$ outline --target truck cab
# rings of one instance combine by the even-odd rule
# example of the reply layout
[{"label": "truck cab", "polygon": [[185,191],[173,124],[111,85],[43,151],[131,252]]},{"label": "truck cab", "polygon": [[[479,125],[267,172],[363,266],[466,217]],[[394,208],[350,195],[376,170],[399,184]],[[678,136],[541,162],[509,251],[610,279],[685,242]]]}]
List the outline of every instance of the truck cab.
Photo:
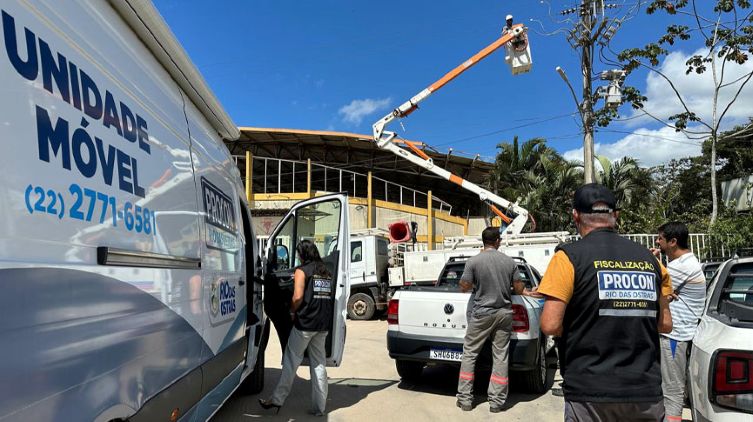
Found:
[{"label": "truck cab", "polygon": [[377,311],[384,311],[387,305],[388,295],[387,271],[388,263],[389,241],[386,236],[379,234],[357,234],[350,237],[350,274],[351,292],[347,307],[349,318],[355,320],[370,320]]}]

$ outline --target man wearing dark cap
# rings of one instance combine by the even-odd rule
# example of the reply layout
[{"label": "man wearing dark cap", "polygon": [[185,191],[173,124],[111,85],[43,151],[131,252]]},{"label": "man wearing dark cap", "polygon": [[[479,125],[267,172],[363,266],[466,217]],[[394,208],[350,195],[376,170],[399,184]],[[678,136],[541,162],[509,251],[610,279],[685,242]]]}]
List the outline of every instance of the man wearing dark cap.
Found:
[{"label": "man wearing dark cap", "polygon": [[659,333],[671,332],[672,322],[668,304],[672,290],[669,274],[648,249],[617,234],[615,227],[619,214],[615,197],[611,191],[602,185],[591,183],[582,186],[575,192],[572,215],[582,240],[559,246],[549,265],[538,290],[547,298],[541,318],[541,332],[559,337],[558,348],[565,401],[565,421],[661,421],[665,414],[662,396]]}]

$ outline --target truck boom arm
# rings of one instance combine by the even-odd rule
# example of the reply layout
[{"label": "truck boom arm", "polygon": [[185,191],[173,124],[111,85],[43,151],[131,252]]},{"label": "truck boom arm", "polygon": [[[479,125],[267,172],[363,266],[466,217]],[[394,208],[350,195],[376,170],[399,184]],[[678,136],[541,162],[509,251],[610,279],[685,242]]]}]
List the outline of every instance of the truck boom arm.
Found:
[{"label": "truck boom arm", "polygon": [[[520,234],[529,217],[527,210],[497,195],[434,164],[431,158],[418,148],[414,142],[403,141],[409,150],[399,147],[395,141],[397,133],[386,130],[386,126],[394,120],[405,117],[417,109],[419,103],[496,50],[514,40],[525,38],[526,28],[521,24],[517,24],[495,41],[452,70],[428,87],[420,92],[373,124],[373,135],[378,147],[389,151],[425,169],[478,195],[481,200],[489,205],[493,212],[503,220],[508,225],[505,233],[511,235]],[[497,208],[497,205],[516,214],[515,218],[510,218]]]}]

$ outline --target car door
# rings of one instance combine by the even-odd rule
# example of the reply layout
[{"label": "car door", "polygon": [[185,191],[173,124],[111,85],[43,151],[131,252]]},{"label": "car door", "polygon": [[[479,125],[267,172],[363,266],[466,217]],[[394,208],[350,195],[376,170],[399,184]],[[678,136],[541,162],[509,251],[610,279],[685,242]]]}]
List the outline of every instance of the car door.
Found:
[{"label": "car door", "polygon": [[[265,283],[277,283],[282,289],[289,289],[292,295],[293,274],[300,261],[296,251],[296,246],[300,240],[308,239],[315,243],[323,260],[332,274],[335,288],[332,304],[334,308],[332,325],[326,340],[327,366],[339,366],[342,360],[345,340],[345,324],[347,300],[350,293],[350,243],[348,205],[347,196],[339,194],[333,194],[302,201],[294,205],[274,230],[267,243],[264,256],[264,271]],[[266,304],[273,307],[278,304]]]}]

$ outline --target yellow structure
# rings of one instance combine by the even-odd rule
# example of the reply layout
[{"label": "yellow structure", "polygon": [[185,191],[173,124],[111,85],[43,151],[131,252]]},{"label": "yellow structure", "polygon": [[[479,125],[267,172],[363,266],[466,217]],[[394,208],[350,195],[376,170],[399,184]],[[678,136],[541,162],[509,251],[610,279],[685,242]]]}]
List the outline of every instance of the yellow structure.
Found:
[{"label": "yellow structure", "polygon": [[[401,220],[418,223],[417,241],[425,243],[430,250],[435,248],[436,242],[442,242],[446,236],[462,236],[468,233],[468,223],[466,219],[452,215],[444,210],[436,209],[432,206],[438,201],[430,190],[426,194],[413,191],[414,194],[426,195],[427,202],[425,208],[375,198],[375,188],[371,172],[366,175],[357,176],[366,179],[366,197],[349,195],[351,230],[374,228],[386,229],[389,224]],[[283,192],[279,190],[275,193],[253,193],[253,157],[250,152],[246,152],[246,164],[245,168],[246,194],[252,211],[283,209],[291,207],[295,202],[316,196],[331,193],[329,188],[327,192],[315,190],[312,185],[312,163],[310,159],[306,160],[306,190],[298,192]],[[257,234],[264,235],[267,227],[254,227]],[[344,187],[341,180],[336,189]],[[272,220],[274,216],[261,217]]]}]

